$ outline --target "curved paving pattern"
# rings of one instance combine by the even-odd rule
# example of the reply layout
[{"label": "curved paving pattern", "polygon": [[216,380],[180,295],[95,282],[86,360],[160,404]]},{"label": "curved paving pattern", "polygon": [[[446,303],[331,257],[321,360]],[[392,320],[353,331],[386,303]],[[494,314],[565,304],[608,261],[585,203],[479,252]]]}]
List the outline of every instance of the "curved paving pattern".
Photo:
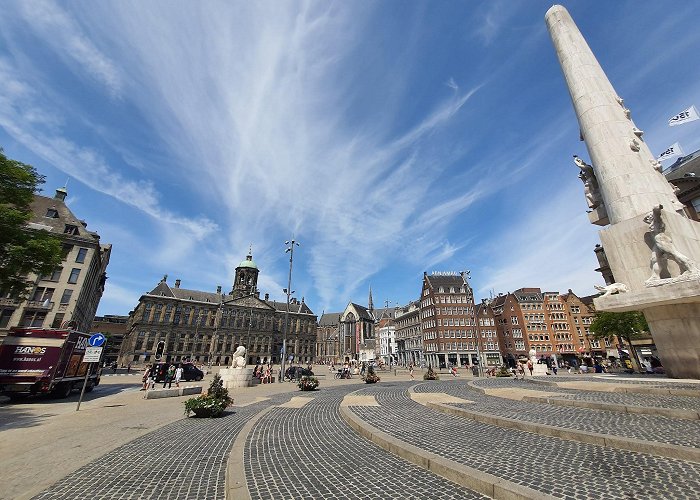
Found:
[{"label": "curved paving pattern", "polygon": [[700,411],[700,398],[681,396],[623,393],[584,391],[580,391],[552,386],[544,386],[531,383],[527,379],[523,381],[510,379],[495,378],[491,379],[480,379],[473,382],[476,386],[483,388],[508,388],[517,387],[530,390],[534,389],[550,393],[556,392],[558,397],[583,401],[624,405],[631,406],[695,410]]},{"label": "curved paving pattern", "polygon": [[456,485],[434,474],[394,456],[373,444],[358,437],[341,418],[339,408],[343,396],[357,387],[336,390],[327,389],[307,394],[314,399],[300,408],[276,408],[258,421],[249,436],[246,444],[245,467],[248,486],[252,499],[279,499],[286,498],[343,499],[370,498],[481,499],[486,497]]},{"label": "curved paving pattern", "polygon": [[696,390],[700,395],[700,383],[695,383],[673,382],[663,376],[655,375],[608,374],[571,375],[567,374],[565,375],[537,376],[530,378],[536,382],[578,382],[582,381],[589,382],[641,385],[648,387],[668,389],[685,389]]},{"label": "curved paving pattern", "polygon": [[467,405],[456,405],[487,414],[558,427],[644,440],[696,448],[700,448],[700,421],[674,419],[666,417],[641,414],[633,414],[584,408],[572,408],[522,401],[508,400],[493,396],[488,396],[462,383],[450,381],[438,381],[432,384],[422,384],[416,388],[416,392],[442,392],[475,402]]},{"label": "curved paving pattern", "polygon": [[[662,458],[640,453],[627,452],[506,429],[440,413],[422,406],[409,398],[405,387],[387,385],[367,388],[360,393],[375,395],[382,407],[352,407],[353,411],[370,424],[399,439],[448,459],[557,497],[570,499],[637,498],[640,494],[647,498],[698,498],[700,494],[700,464]],[[445,392],[452,383],[419,383],[417,390],[427,392]],[[470,391],[471,400],[478,392]],[[577,485],[570,483],[574,477]]]},{"label": "curved paving pattern", "polygon": [[114,450],[108,454],[79,469],[34,498],[43,500],[56,499],[164,499],[225,499],[225,473],[229,450],[238,433],[249,419],[268,405],[282,402],[290,398],[288,394],[274,397],[269,401],[238,408],[219,419],[182,419],[138,438]]}]

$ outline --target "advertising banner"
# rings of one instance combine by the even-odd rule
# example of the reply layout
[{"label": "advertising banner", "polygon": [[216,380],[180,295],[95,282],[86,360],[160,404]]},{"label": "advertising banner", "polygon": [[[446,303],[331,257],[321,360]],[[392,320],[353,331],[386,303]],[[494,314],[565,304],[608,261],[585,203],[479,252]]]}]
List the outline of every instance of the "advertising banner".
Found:
[{"label": "advertising banner", "polygon": [[38,345],[3,345],[0,349],[0,377],[13,376],[20,377],[25,376],[29,376],[33,377],[38,376],[48,375],[58,362],[61,351],[61,347],[47,346]]}]

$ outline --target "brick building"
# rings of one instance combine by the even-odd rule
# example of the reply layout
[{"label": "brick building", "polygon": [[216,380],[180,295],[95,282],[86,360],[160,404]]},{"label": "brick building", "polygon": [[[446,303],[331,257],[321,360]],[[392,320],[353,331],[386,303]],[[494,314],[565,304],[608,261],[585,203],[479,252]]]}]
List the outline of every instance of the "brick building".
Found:
[{"label": "brick building", "polygon": [[424,363],[422,328],[420,309],[420,301],[414,301],[403,307],[397,309],[395,317],[396,331],[397,357],[397,363],[404,366],[411,364],[419,366]]},{"label": "brick building", "polygon": [[449,365],[456,365],[460,366],[471,363],[472,355],[476,356],[475,341],[477,332],[476,327],[473,291],[467,282],[466,273],[434,273],[430,275],[424,273],[420,305],[424,352],[427,363],[436,367],[445,367]]}]

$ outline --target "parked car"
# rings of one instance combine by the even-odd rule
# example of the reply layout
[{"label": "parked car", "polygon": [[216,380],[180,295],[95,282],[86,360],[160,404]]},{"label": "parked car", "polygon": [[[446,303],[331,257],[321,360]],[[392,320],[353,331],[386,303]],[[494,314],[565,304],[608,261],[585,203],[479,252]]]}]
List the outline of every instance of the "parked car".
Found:
[{"label": "parked car", "polygon": [[181,380],[188,381],[194,380],[195,381],[201,381],[204,377],[203,371],[199,369],[191,363],[158,363],[153,365],[156,372],[156,382],[159,383],[164,381],[170,364],[174,364],[176,367],[181,364],[183,369],[183,372]]}]

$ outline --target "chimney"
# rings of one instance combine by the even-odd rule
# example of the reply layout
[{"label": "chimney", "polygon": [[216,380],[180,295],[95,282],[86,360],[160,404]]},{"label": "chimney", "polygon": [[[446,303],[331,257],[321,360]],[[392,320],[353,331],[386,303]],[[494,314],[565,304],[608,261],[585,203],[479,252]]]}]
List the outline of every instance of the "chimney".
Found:
[{"label": "chimney", "polygon": [[217,286],[216,292],[217,294],[221,294],[222,290],[222,286],[218,285],[220,286]]},{"label": "chimney", "polygon": [[56,189],[55,196],[54,198],[60,200],[60,201],[64,201],[67,196],[67,191],[65,187],[60,188]]},{"label": "chimney", "polygon": [[264,298],[265,301],[268,301],[269,299],[269,293],[265,293]]},{"label": "chimney", "polygon": [[174,287],[176,288],[180,288],[181,280],[176,278]]},{"label": "chimney", "polygon": [[87,228],[87,222],[84,220],[79,220],[80,224],[84,227]]}]

